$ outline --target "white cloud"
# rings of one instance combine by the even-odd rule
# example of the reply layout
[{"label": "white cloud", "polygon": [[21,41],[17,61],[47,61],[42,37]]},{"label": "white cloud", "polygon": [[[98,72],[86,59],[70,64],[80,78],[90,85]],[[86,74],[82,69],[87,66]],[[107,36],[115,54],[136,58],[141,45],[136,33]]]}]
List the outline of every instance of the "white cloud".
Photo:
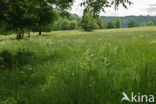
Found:
[{"label": "white cloud", "polygon": [[[129,6],[128,9],[126,9],[121,6],[120,6],[118,11],[115,11],[113,7],[111,8],[106,8],[106,13],[102,12],[101,11],[100,15],[105,16],[120,16],[135,15],[156,15],[156,0],[132,0],[133,4],[134,5]],[[83,12],[83,7],[82,7],[79,5],[81,1],[79,0],[74,0],[76,1],[73,6],[71,11],[69,12],[74,13],[75,13],[79,15],[80,16],[82,16]]]}]

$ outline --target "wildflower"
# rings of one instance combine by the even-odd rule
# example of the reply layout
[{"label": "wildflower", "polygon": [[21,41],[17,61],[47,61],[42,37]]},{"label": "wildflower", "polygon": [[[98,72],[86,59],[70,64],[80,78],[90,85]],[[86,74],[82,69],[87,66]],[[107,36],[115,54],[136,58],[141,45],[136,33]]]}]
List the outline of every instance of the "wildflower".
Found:
[{"label": "wildflower", "polygon": [[74,74],[76,73],[72,73],[72,76],[76,75]]},{"label": "wildflower", "polygon": [[54,79],[54,76],[49,76],[49,79]]},{"label": "wildflower", "polygon": [[90,85],[89,83],[89,87],[92,87],[91,83]]},{"label": "wildflower", "polygon": [[2,66],[1,64],[0,68],[4,68],[3,64]]},{"label": "wildflower", "polygon": [[24,74],[24,71],[20,71],[21,74]]},{"label": "wildflower", "polygon": [[20,100],[20,97],[18,95],[17,99]]},{"label": "wildflower", "polygon": [[32,70],[32,68],[33,67],[29,66],[28,65],[27,70]]},{"label": "wildflower", "polygon": [[26,65],[28,66],[24,66],[24,68],[30,71],[31,69],[32,71],[32,69],[31,65]]}]

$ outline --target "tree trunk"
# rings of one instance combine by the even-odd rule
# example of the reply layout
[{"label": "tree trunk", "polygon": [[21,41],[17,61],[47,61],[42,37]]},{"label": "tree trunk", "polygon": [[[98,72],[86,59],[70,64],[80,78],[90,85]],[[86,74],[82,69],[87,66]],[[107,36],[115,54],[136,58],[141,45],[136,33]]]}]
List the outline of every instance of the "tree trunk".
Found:
[{"label": "tree trunk", "polygon": [[22,33],[22,37],[24,37],[24,33]]},{"label": "tree trunk", "polygon": [[42,35],[42,33],[43,32],[39,31],[39,35]]}]

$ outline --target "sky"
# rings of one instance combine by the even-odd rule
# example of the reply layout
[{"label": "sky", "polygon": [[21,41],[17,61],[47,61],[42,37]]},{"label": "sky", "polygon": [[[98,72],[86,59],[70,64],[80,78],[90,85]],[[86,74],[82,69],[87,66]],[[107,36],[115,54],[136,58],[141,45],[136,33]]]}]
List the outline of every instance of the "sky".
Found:
[{"label": "sky", "polygon": [[[124,16],[133,15],[137,16],[142,15],[148,16],[146,15],[155,16],[156,16],[156,0],[130,0],[134,3],[132,5],[127,8],[129,9],[126,9],[121,6],[120,5],[119,10],[115,11],[113,7],[109,8],[106,8],[105,11],[106,11],[105,13],[103,12],[100,13],[101,16]],[[80,4],[82,0],[75,0],[75,2],[71,10],[69,11],[72,13],[74,13],[80,16],[82,16],[83,12],[83,7],[80,6],[79,4]]]}]

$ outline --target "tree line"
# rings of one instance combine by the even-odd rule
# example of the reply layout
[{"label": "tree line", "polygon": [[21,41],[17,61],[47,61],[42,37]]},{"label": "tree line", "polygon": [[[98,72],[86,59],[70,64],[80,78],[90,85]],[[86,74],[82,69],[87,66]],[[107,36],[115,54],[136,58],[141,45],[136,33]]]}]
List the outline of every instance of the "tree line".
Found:
[{"label": "tree line", "polygon": [[120,19],[122,24],[121,23],[123,29],[124,28],[128,28],[128,23],[132,20],[136,21],[138,26],[145,26],[143,25],[148,26],[147,22],[150,21],[151,21],[155,24],[153,25],[156,25],[156,16],[152,16],[148,15],[147,16],[143,16],[139,15],[141,16],[126,16],[122,17],[108,16],[101,16],[102,20],[107,23],[109,20],[114,20],[115,22],[116,18],[119,18]]}]

